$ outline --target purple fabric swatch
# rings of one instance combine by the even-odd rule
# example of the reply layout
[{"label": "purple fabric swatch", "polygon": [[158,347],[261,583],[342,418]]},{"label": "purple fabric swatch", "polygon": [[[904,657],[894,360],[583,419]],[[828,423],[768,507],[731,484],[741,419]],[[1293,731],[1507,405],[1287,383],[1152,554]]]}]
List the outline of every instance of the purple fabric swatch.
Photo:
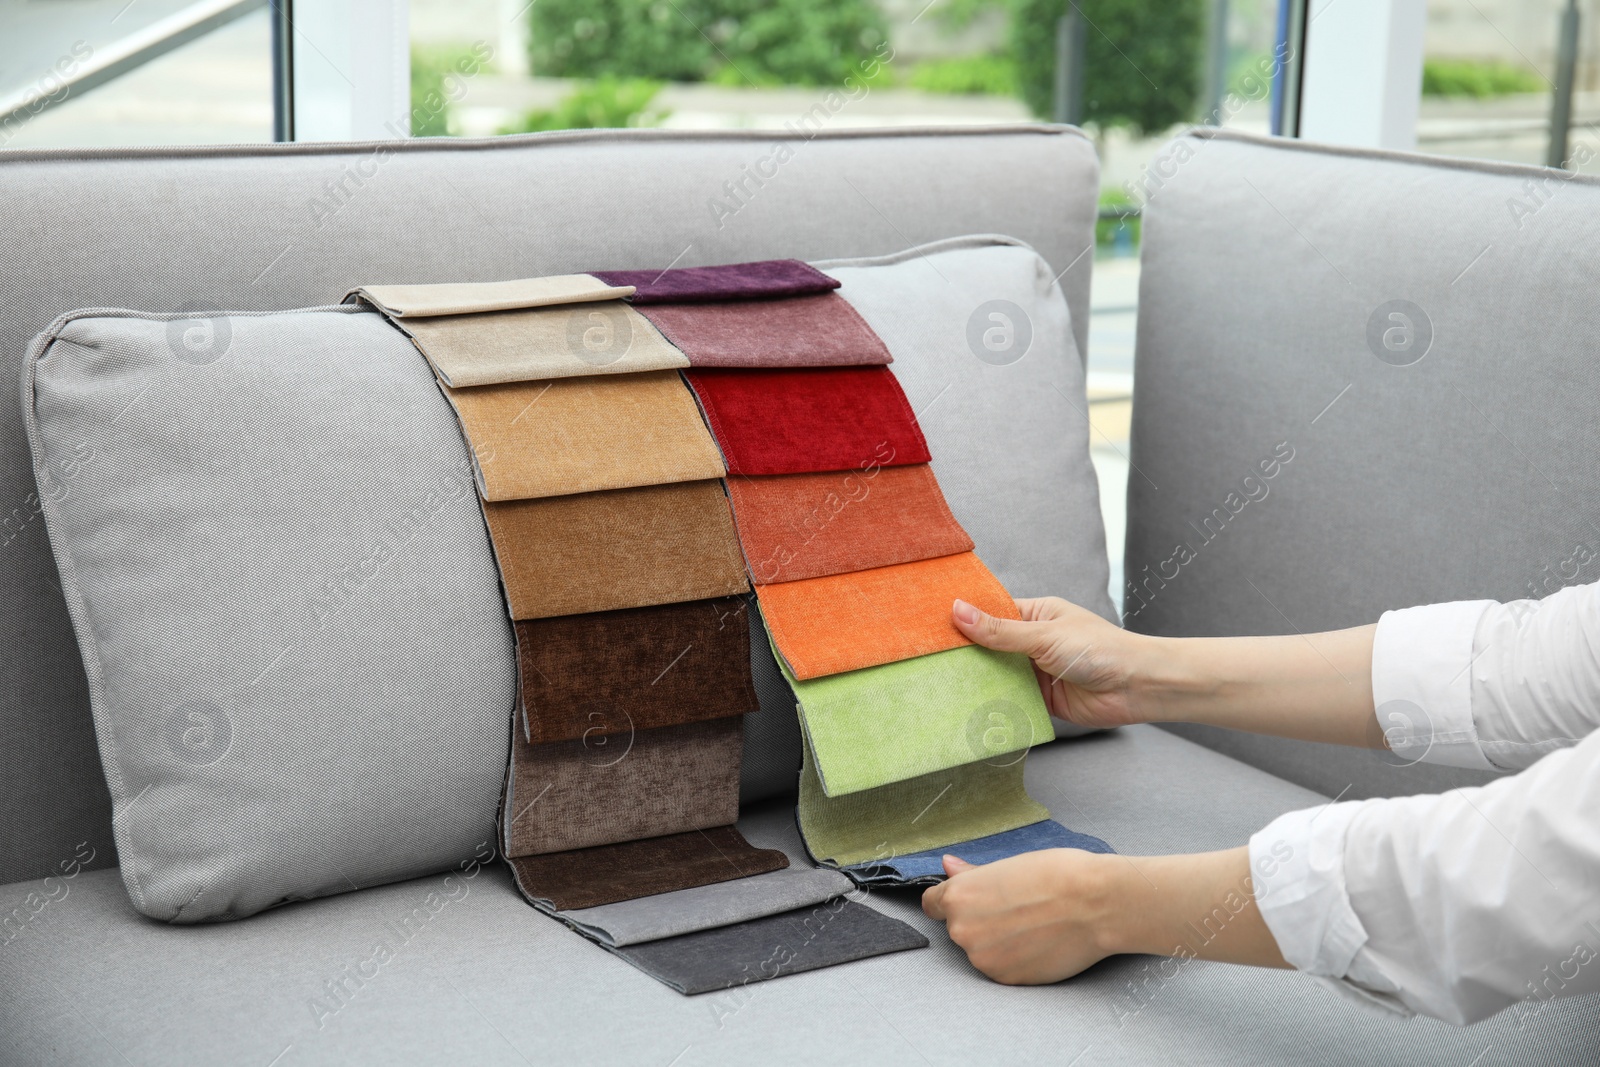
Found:
[{"label": "purple fabric swatch", "polygon": [[635,304],[647,304],[772,298],[830,291],[839,287],[841,283],[799,260],[784,259],[712,266],[658,270],[592,271],[592,275],[613,286],[634,286],[637,290],[629,300]]}]

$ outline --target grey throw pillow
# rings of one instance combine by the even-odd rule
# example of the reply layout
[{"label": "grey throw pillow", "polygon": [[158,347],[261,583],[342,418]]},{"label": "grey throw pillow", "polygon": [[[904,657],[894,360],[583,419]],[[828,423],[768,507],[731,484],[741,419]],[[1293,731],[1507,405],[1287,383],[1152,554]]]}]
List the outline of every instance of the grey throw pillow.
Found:
[{"label": "grey throw pillow", "polygon": [[66,315],[36,342],[22,381],[24,411],[49,532],[85,665],[124,881],[140,912],[173,923],[235,918],[278,904],[421,875],[490,853],[516,679],[512,638],[462,436],[428,369],[408,340],[376,315],[340,307],[199,319],[92,310]]},{"label": "grey throw pillow", "polygon": [[[489,855],[515,697],[515,650],[465,442],[427,364],[406,337],[373,312],[346,307],[179,317],[94,309],[66,314],[35,342],[23,374],[23,408],[47,526],[83,657],[124,878],[140,911],[174,923],[236,918],[282,903],[441,871]],[[981,557],[1016,596],[1062,594],[1113,620],[1096,480],[1089,460],[1083,368],[1053,271],[1031,250],[1005,238],[970,236],[920,247],[894,256],[818,264],[845,283],[839,291],[881,336],[928,441],[940,486]],[[793,793],[800,754],[794,701],[760,631],[751,640],[762,712],[747,719],[743,800]]]}]

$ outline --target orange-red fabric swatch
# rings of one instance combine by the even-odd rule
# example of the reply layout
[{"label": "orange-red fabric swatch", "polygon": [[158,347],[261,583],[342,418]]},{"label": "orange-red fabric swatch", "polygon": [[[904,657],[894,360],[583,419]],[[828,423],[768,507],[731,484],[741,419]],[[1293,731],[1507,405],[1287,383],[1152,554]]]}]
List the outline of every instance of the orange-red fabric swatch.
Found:
[{"label": "orange-red fabric swatch", "polygon": [[803,680],[902,660],[971,644],[951,623],[951,604],[958,597],[997,617],[1016,619],[1020,616],[1011,596],[975,554],[965,553],[800,581],[758,585],[756,589],[763,617],[775,642],[797,679]]},{"label": "orange-red fabric swatch", "polygon": [[728,483],[737,529],[751,573],[756,583],[786,582],[869,569],[971,551],[974,543],[952,515],[929,465],[874,467],[864,471],[816,473],[730,478]]}]

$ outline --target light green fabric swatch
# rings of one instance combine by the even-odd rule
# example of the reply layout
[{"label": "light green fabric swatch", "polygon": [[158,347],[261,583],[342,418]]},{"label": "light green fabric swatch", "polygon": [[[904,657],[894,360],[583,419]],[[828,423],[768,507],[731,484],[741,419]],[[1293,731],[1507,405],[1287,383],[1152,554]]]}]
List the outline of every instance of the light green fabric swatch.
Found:
[{"label": "light green fabric swatch", "polygon": [[803,735],[801,772],[797,813],[801,832],[811,856],[824,865],[842,866],[948,846],[1032,824],[1049,817],[1049,811],[1024,792],[1024,753],[959,766],[845,796],[829,797],[823,793],[811,747]]},{"label": "light green fabric swatch", "polygon": [[982,760],[1020,762],[1027,748],[1055,737],[1028,657],[970,645],[919,657],[804,681],[796,680],[774,645],[778,662],[799,701],[802,727],[810,742],[822,790],[828,797],[838,797]]}]

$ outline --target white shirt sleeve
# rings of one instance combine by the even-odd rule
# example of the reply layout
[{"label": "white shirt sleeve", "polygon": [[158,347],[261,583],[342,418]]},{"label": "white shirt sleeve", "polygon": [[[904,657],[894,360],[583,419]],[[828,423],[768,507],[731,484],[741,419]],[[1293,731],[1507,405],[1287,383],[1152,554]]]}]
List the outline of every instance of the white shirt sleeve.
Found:
[{"label": "white shirt sleeve", "polygon": [[1288,962],[1377,1003],[1458,1023],[1474,1022],[1515,1004],[1520,1019],[1538,1013],[1551,998],[1600,990],[1600,835],[1600,615],[1600,586],[1572,587],[1538,602],[1445,604],[1385,614],[1374,637],[1373,686],[1380,723],[1396,757],[1472,767],[1528,770],[1487,785],[1443,794],[1335,804],[1283,816],[1251,838],[1250,853],[1255,890],[1262,914]]}]

